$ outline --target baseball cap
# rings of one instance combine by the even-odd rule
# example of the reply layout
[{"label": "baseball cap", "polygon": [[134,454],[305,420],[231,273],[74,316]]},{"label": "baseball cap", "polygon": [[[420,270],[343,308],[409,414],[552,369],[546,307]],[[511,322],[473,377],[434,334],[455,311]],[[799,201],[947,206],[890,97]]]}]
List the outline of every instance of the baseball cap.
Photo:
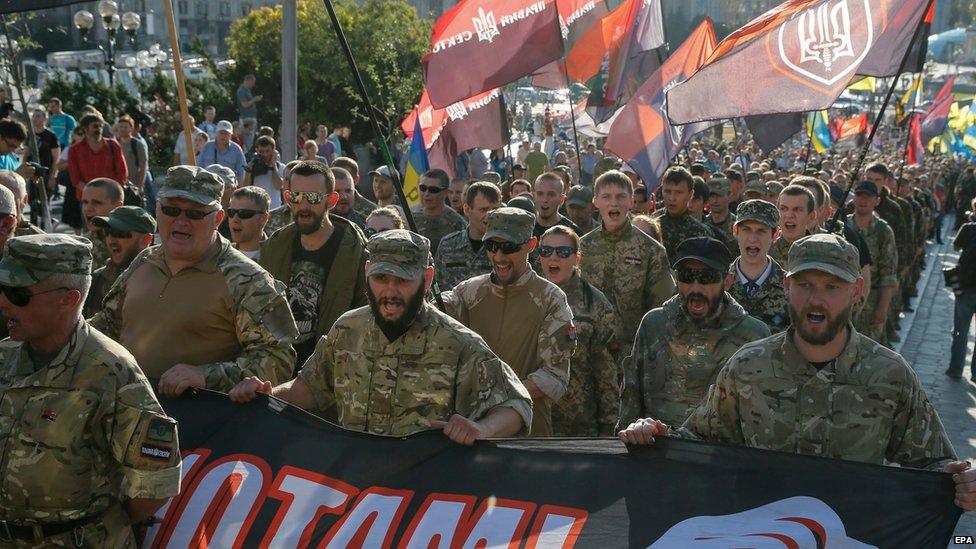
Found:
[{"label": "baseball cap", "polygon": [[216,126],[216,131],[219,132],[224,131],[233,134],[233,126],[231,122],[227,120],[219,120]]},{"label": "baseball cap", "polygon": [[761,180],[755,179],[747,182],[744,188],[744,193],[755,192],[764,195],[767,193],[767,188],[765,184]]},{"label": "baseball cap", "polygon": [[507,204],[508,207],[520,209],[535,215],[537,213],[535,207],[534,202],[529,198],[525,196],[518,196],[510,199]]},{"label": "baseball cap", "polygon": [[727,178],[721,177],[713,177],[708,181],[709,191],[710,194],[716,194],[722,196],[729,196],[731,193],[731,183]]},{"label": "baseball cap", "polygon": [[430,250],[430,242],[426,237],[404,229],[396,229],[378,233],[369,239],[367,246],[369,254],[369,265],[366,275],[385,274],[406,280],[416,280],[422,278],[429,264]]},{"label": "baseball cap", "polygon": [[64,234],[37,234],[11,238],[4,245],[3,257],[0,261],[0,284],[15,287],[30,286],[43,280],[54,274],[90,274],[92,261],[92,245],[90,241],[82,237]]},{"label": "baseball cap", "polygon": [[778,227],[780,215],[777,206],[764,200],[758,199],[745,200],[739,204],[735,213],[736,216],[735,225],[745,221],[755,221],[766,225],[774,229]]},{"label": "baseball cap", "polygon": [[766,183],[767,193],[779,195],[785,187],[781,182],[777,181],[770,181]]},{"label": "baseball cap", "polygon": [[205,206],[211,206],[219,203],[224,190],[224,183],[218,176],[202,168],[195,166],[180,165],[172,167],[168,170],[162,185],[157,194],[158,198],[180,198],[189,200]]},{"label": "baseball cap", "polygon": [[140,233],[151,234],[155,232],[156,228],[156,221],[150,214],[141,207],[133,206],[121,206],[112,210],[108,216],[98,216],[91,219],[92,224],[102,228],[111,228],[124,231],[132,231]]},{"label": "baseball cap", "polygon": [[16,198],[12,191],[4,185],[0,185],[0,215],[17,215]]},{"label": "baseball cap", "polygon": [[672,264],[672,268],[676,268],[683,260],[697,260],[709,267],[724,273],[728,272],[731,259],[728,249],[722,242],[710,237],[694,237],[682,241],[675,251],[675,258]]},{"label": "baseball cap", "polygon": [[804,237],[794,242],[789,251],[788,262],[790,269],[786,276],[788,277],[807,270],[819,270],[836,276],[848,282],[853,282],[858,278],[860,271],[859,253],[856,247],[840,236],[830,233],[820,233]]},{"label": "baseball cap", "polygon": [[590,205],[592,202],[593,196],[593,191],[588,187],[576,185],[569,189],[566,201],[567,205],[571,205],[583,207]]},{"label": "baseball cap", "polygon": [[878,188],[874,182],[868,181],[861,181],[855,189],[854,194],[858,194],[863,193],[868,194],[872,196],[879,196]]},{"label": "baseball cap", "polygon": [[500,238],[506,241],[520,244],[527,242],[532,238],[535,221],[535,215],[517,207],[506,206],[492,211],[486,217],[487,228],[482,240],[488,240],[492,238]]},{"label": "baseball cap", "polygon": [[237,180],[236,173],[228,167],[218,164],[212,164],[205,167],[207,171],[217,175],[219,179],[223,182],[225,189],[237,188]]},{"label": "baseball cap", "polygon": [[[395,178],[391,176],[390,167],[383,165],[374,170],[370,171],[369,174],[370,176],[377,175],[392,180]],[[395,173],[399,176],[398,172],[393,172]]]},{"label": "baseball cap", "polygon": [[745,175],[745,181],[761,180],[761,173],[755,170],[748,170]]}]

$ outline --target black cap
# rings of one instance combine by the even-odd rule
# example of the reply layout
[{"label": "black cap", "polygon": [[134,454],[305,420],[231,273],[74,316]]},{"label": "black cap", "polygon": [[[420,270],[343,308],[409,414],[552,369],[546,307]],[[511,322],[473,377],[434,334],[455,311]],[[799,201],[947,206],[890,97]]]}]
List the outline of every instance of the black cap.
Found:
[{"label": "black cap", "polygon": [[714,269],[724,273],[728,272],[731,261],[731,257],[728,249],[721,241],[708,237],[696,237],[684,240],[678,246],[675,252],[675,258],[672,262],[672,268],[676,268],[683,260],[697,260]]},{"label": "black cap", "polygon": [[875,197],[879,196],[879,192],[875,183],[870,181],[863,181],[859,183],[855,190],[855,194],[863,193],[868,194]]}]

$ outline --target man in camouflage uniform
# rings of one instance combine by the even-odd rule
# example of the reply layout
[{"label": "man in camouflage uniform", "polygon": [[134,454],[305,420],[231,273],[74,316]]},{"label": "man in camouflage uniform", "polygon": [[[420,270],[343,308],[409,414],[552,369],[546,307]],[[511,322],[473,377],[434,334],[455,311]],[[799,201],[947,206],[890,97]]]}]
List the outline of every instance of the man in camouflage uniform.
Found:
[{"label": "man in camouflage uniform", "polygon": [[784,270],[767,254],[779,231],[779,212],[777,206],[763,200],[749,200],[740,203],[737,212],[737,219],[734,230],[740,254],[734,261],[730,270],[733,280],[728,292],[749,314],[765,323],[772,333],[777,333],[789,327],[788,303],[784,291]]},{"label": "man in camouflage uniform", "polygon": [[738,246],[733,233],[733,226],[736,221],[736,214],[728,210],[731,199],[731,185],[728,179],[721,177],[714,177],[708,181],[710,212],[705,219],[705,223],[714,229],[718,239],[726,245],[733,257],[738,253]]},{"label": "man in camouflage uniform", "polygon": [[148,378],[159,379],[159,391],[175,396],[192,387],[227,391],[249,374],[276,382],[290,378],[296,356],[291,344],[298,332],[286,299],[284,286],[215,232],[225,214],[219,204],[224,185],[216,175],[194,166],[171,167],[158,193],[157,214],[161,243],[140,253],[111,288],[104,301],[104,308],[91,320],[94,326],[129,349]]},{"label": "man in camouflage uniform", "polygon": [[93,547],[136,548],[132,524],[144,522],[169,498],[179,493],[181,464],[175,421],[166,416],[130,353],[89,325],[80,315],[90,282],[91,244],[68,235],[25,235],[7,241],[0,267],[0,309],[11,325],[11,338],[0,343],[0,476],[0,545],[7,547]]},{"label": "man in camouflage uniform", "polygon": [[446,192],[449,186],[449,176],[442,169],[431,169],[420,178],[419,188],[420,196],[420,203],[412,208],[411,212],[415,221],[418,233],[429,239],[432,244],[432,252],[436,254],[441,239],[450,234],[464,229],[466,224],[465,218],[446,205]]},{"label": "man in camouflage uniform", "polygon": [[767,188],[765,183],[760,179],[749,179],[744,187],[742,195],[742,199],[744,200],[765,199],[767,192]]},{"label": "man in camouflage uniform", "polygon": [[684,168],[677,165],[668,169],[663,176],[662,187],[664,202],[664,208],[655,212],[653,216],[659,221],[664,245],[669,259],[673,259],[676,248],[683,241],[689,238],[709,236],[709,231],[704,225],[693,218],[688,211],[688,205],[692,198],[694,181],[690,173]]},{"label": "man in camouflage uniform", "polygon": [[673,295],[675,286],[664,247],[652,238],[633,226],[628,216],[628,211],[633,202],[633,191],[629,179],[621,172],[613,170],[600,176],[594,184],[594,202],[601,215],[602,225],[581,238],[581,273],[585,279],[603,292],[613,304],[621,323],[620,342],[626,347],[631,345],[639,324],[646,312],[662,304]]},{"label": "man in camouflage uniform", "polygon": [[99,216],[92,218],[91,223],[99,228],[103,232],[106,243],[109,249],[110,257],[106,264],[92,273],[92,284],[82,312],[87,319],[94,316],[101,308],[105,296],[118,277],[129,265],[137,255],[152,244],[156,226],[156,220],[140,207],[134,206],[122,206],[114,209],[108,216]]},{"label": "man in camouflage uniform", "polygon": [[565,294],[557,286],[538,276],[528,263],[528,255],[536,247],[537,239],[532,235],[536,217],[518,208],[505,207],[489,212],[487,219],[487,228],[483,238],[485,250],[492,264],[492,273],[477,276],[462,282],[444,296],[447,312],[466,326],[483,337],[489,346],[520,378],[533,399],[533,417],[531,432],[533,436],[552,436],[551,407],[565,394],[570,375],[570,358],[575,348],[576,330]]},{"label": "man in camouflage uniform", "polygon": [[858,252],[852,244],[834,234],[817,234],[803,238],[792,246],[786,283],[793,325],[790,330],[744,346],[728,360],[702,403],[680,428],[672,432],[664,422],[650,418],[635,421],[618,435],[627,444],[651,444],[655,435],[675,434],[687,438],[877,464],[889,462],[903,466],[948,471],[956,484],[955,503],[966,510],[976,509],[976,470],[957,460],[939,417],[913,370],[900,355],[860,335],[850,324],[852,307],[862,289]]},{"label": "man in camouflage uniform", "polygon": [[567,227],[552,227],[545,232],[540,242],[541,267],[543,275],[566,293],[577,332],[576,349],[571,357],[572,370],[566,393],[553,407],[553,428],[555,436],[591,437],[612,435],[619,413],[619,386],[621,372],[615,356],[620,346],[617,336],[619,329],[617,317],[607,297],[581,276],[579,270],[579,237]]},{"label": "man in camouflage uniform", "polygon": [[780,226],[780,233],[770,248],[768,255],[784,269],[788,269],[788,252],[793,243],[808,234],[808,229],[814,226],[817,218],[816,199],[814,195],[810,190],[798,185],[789,185],[780,193],[777,205],[779,210]]},{"label": "man in camouflage uniform", "polygon": [[491,271],[491,263],[482,246],[482,238],[486,229],[486,218],[488,213],[498,208],[501,202],[501,191],[495,184],[483,182],[474,182],[466,188],[462,202],[462,210],[468,222],[467,227],[444,237],[433,256],[437,283],[442,290],[448,290],[465,280]]},{"label": "man in camouflage uniform", "polygon": [[368,243],[369,261],[366,266],[370,306],[354,309],[341,316],[316,348],[296,379],[275,387],[271,382],[253,377],[243,380],[230,394],[232,401],[251,401],[256,391],[268,393],[304,408],[317,410],[346,428],[370,433],[401,436],[438,427],[453,441],[470,445],[476,439],[526,434],[533,418],[532,401],[513,371],[492,352],[482,338],[424,301],[435,274],[429,263],[429,243],[426,238],[400,228],[376,234]]},{"label": "man in camouflage uniform", "polygon": [[[884,164],[877,162],[866,166],[862,179],[874,183],[879,190],[881,201],[875,212],[893,229],[898,255],[898,277],[899,285],[907,283],[916,249],[914,241],[915,230],[914,221],[907,204],[903,204],[895,195],[894,190],[895,185],[893,175]],[[897,331],[900,324],[899,319],[902,303],[900,296],[896,291],[896,295],[892,297],[886,325],[887,339],[892,342],[900,341]]]},{"label": "man in camouflage uniform", "polygon": [[652,416],[673,425],[681,424],[692,412],[728,358],[743,345],[770,335],[769,329],[760,321],[750,316],[726,291],[733,281],[729,273],[730,254],[720,241],[705,236],[684,240],[677,248],[672,266],[676,273],[678,294],[644,316],[637,334],[631,354],[625,361],[618,430],[624,428],[638,418]]},{"label": "man in camouflage uniform", "polygon": [[876,185],[869,181],[865,181],[856,186],[854,202],[854,213],[848,215],[847,219],[861,235],[866,242],[874,262],[872,270],[872,287],[864,307],[858,316],[856,325],[859,332],[865,336],[883,344],[887,343],[885,328],[891,298],[897,293],[898,282],[897,273],[898,256],[893,229],[874,212],[880,202],[880,196]]},{"label": "man in camouflage uniform", "polygon": [[358,198],[353,177],[348,171],[342,168],[333,167],[331,170],[335,180],[335,191],[338,195],[338,200],[331,212],[356,224],[361,230],[365,230],[366,217],[356,210],[355,206]]}]

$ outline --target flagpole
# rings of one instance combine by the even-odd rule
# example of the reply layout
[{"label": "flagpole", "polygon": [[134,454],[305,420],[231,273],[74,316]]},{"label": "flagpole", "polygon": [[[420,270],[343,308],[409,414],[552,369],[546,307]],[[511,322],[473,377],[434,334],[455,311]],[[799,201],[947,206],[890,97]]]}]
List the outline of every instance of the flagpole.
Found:
[{"label": "flagpole", "polygon": [[[505,101],[504,94],[504,87],[500,89],[500,104],[502,120],[503,141],[505,142],[504,150],[509,164],[509,172],[508,179],[512,181],[514,180],[514,160],[511,153],[511,129],[508,123],[508,112]],[[516,96],[517,94],[517,86],[516,88]]]},{"label": "flagpole", "polygon": [[[385,163],[393,180],[393,186],[397,196],[403,206],[402,211],[409,228],[413,232],[418,233],[417,225],[411,213],[409,204],[403,190],[403,184],[392,157],[387,144],[388,138],[382,131],[376,118],[376,114],[362,78],[334,7],[332,0],[323,0],[329,14],[333,28],[352,74],[361,99],[363,102],[374,133],[378,139]],[[432,284],[431,291],[434,295],[438,308],[443,312],[445,308],[435,276]]]},{"label": "flagpole", "polygon": [[[861,153],[849,179],[850,183],[845,191],[832,221],[832,227],[840,227],[841,217],[844,213],[844,205],[857,181],[857,177],[866,157],[880,124],[883,119],[883,115],[889,104],[899,77],[904,70],[911,54],[914,44],[919,33],[915,32],[912,36],[901,61],[896,74],[888,88],[887,92],[867,138],[862,148]],[[931,6],[934,0],[929,0],[926,6],[927,11]]]},{"label": "flagpole", "polygon": [[[568,70],[564,58],[562,65],[567,87],[567,94],[570,108],[570,112],[574,137],[574,142],[579,173],[580,180],[583,176],[582,159],[579,144],[579,135],[577,129],[575,114],[575,108],[572,96],[571,82],[568,74]],[[577,184],[582,185],[582,181],[577,181]]]},{"label": "flagpole", "polygon": [[189,117],[184,78],[178,35],[176,28],[173,0],[167,0],[164,4],[167,21],[167,25],[176,82],[176,88],[181,116],[181,124],[184,135],[188,165],[195,165],[195,156],[192,127]]}]

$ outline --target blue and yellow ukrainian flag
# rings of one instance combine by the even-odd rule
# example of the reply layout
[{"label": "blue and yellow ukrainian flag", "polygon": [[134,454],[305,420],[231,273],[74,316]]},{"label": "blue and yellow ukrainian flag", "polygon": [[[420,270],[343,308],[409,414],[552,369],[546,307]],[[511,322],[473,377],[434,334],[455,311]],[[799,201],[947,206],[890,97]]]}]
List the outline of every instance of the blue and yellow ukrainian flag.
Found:
[{"label": "blue and yellow ukrainian flag", "polygon": [[421,176],[430,169],[428,155],[425,147],[422,130],[420,124],[420,117],[417,116],[408,156],[408,160],[403,181],[403,191],[408,203],[407,207],[412,207],[420,203],[418,184]]},{"label": "blue and yellow ukrainian flag", "polygon": [[827,151],[832,146],[832,139],[829,127],[829,120],[827,111],[823,110],[809,113],[807,120],[807,134],[811,141],[814,149],[818,154]]}]

